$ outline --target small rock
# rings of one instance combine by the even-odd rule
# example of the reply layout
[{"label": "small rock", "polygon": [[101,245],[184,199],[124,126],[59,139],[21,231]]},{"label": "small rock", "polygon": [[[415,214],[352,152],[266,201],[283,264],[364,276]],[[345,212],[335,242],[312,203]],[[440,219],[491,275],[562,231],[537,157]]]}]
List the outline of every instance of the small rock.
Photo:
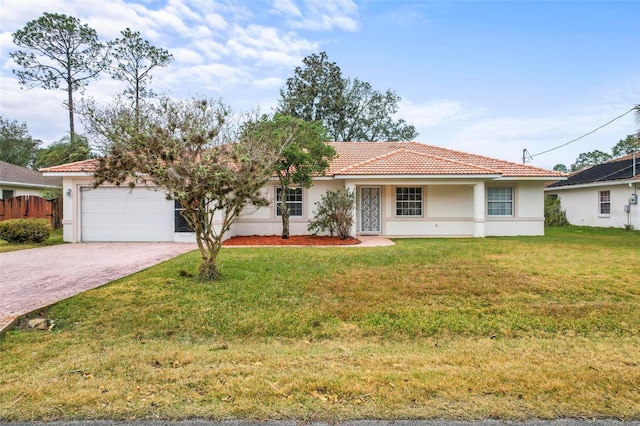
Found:
[{"label": "small rock", "polygon": [[28,327],[29,329],[42,330],[47,330],[49,327],[49,320],[45,318],[37,318],[33,319],[28,320]]}]

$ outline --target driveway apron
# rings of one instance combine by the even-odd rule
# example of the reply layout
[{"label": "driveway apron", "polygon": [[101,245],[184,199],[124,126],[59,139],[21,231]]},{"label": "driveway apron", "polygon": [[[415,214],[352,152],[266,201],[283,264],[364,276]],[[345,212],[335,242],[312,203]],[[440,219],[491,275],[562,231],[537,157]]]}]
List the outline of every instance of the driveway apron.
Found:
[{"label": "driveway apron", "polygon": [[95,288],[198,248],[195,244],[177,243],[74,243],[4,253],[0,253],[0,334],[19,316],[49,305],[87,290]]}]

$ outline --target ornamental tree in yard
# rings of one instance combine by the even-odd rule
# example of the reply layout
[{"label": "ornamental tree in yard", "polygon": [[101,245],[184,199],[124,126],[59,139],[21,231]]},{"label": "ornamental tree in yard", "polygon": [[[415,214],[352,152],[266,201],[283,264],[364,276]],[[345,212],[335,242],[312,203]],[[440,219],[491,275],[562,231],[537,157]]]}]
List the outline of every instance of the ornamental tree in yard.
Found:
[{"label": "ornamental tree in yard", "polygon": [[267,134],[249,123],[242,126],[242,132],[235,126],[229,108],[218,100],[195,99],[178,101],[162,98],[157,106],[145,105],[140,111],[140,121],[134,109],[117,105],[101,110],[87,106],[85,116],[92,135],[102,144],[103,155],[95,173],[95,186],[108,182],[132,187],[141,184],[151,185],[181,203],[183,216],[194,232],[202,260],[199,270],[200,278],[211,281],[219,276],[217,257],[225,234],[248,205],[265,206],[270,203],[260,190],[267,182],[289,139],[275,141]]},{"label": "ornamental tree in yard", "polygon": [[287,203],[290,192],[295,190],[292,186],[307,188],[311,186],[313,176],[322,175],[329,166],[329,162],[336,154],[334,148],[326,143],[326,132],[320,123],[306,121],[302,119],[284,115],[276,114],[271,118],[264,116],[252,126],[247,128],[260,134],[272,141],[276,150],[282,147],[280,156],[273,165],[273,172],[279,182],[278,193],[276,199],[278,204],[277,208],[283,223],[282,238],[287,239],[290,233],[289,228],[290,209]]}]

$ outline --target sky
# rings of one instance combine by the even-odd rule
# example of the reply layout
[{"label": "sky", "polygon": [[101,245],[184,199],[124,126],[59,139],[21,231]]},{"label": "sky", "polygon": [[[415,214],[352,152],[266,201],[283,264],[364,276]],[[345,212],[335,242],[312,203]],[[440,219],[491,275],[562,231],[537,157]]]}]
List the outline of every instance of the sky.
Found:
[{"label": "sky", "polygon": [[[402,98],[397,116],[414,125],[419,134],[415,141],[521,163],[524,149],[531,155],[528,164],[549,169],[560,163],[570,166],[580,153],[595,150],[610,152],[611,147],[640,128],[632,112],[576,142],[540,155],[596,129],[640,104],[640,0],[535,1],[325,0],[0,0],[0,116],[27,124],[31,136],[43,140],[43,147],[68,133],[68,115],[63,106],[65,91],[21,88],[12,70],[19,69],[8,53],[18,50],[11,35],[46,12],[72,15],[96,30],[101,40],[114,40],[128,26],[153,45],[167,50],[176,58],[168,67],[154,70],[151,89],[175,98],[219,97],[238,113],[257,109],[269,113],[277,106],[280,90],[305,56],[324,51],[347,77],[368,81],[378,91],[392,90]],[[104,106],[125,87],[122,83],[103,76],[74,97],[91,97]]]}]

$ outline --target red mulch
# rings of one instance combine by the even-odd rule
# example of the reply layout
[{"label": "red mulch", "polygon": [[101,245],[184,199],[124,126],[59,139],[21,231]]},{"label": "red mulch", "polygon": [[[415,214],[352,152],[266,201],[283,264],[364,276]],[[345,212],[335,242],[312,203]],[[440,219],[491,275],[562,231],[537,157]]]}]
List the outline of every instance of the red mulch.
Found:
[{"label": "red mulch", "polygon": [[359,240],[354,238],[342,239],[340,237],[303,235],[301,236],[290,236],[287,240],[278,235],[271,236],[235,236],[224,241],[223,246],[253,245],[260,246],[291,245],[319,246],[336,245],[349,245],[360,244]]}]

